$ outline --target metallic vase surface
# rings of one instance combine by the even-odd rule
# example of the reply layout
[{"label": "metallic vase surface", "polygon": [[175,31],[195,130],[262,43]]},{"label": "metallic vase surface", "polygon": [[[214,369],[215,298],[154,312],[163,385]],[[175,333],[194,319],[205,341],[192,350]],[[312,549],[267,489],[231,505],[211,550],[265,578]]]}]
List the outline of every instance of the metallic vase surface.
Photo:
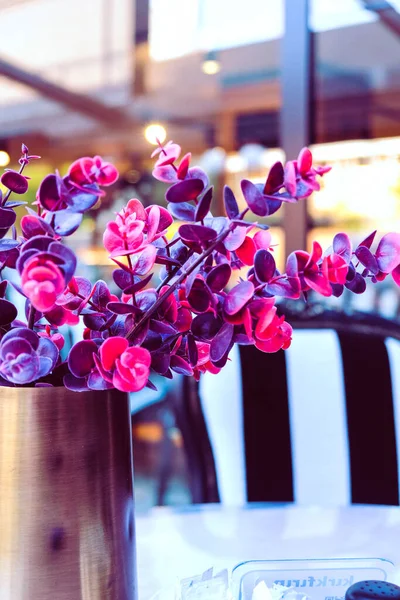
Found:
[{"label": "metallic vase surface", "polygon": [[133,480],[130,413],[128,395],[116,391],[75,393],[62,388],[10,388],[0,387],[0,600],[136,600],[135,545],[133,501]]}]

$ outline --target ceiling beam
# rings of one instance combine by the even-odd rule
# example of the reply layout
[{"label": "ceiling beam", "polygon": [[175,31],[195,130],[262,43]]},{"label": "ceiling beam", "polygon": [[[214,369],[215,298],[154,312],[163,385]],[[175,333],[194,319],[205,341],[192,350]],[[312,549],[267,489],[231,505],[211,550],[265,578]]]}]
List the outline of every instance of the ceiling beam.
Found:
[{"label": "ceiling beam", "polygon": [[398,36],[400,37],[400,14],[390,3],[385,0],[361,0],[366,9],[376,13],[378,15],[381,22]]},{"label": "ceiling beam", "polygon": [[120,127],[133,126],[134,120],[121,109],[109,106],[102,102],[87,95],[74,92],[47,80],[36,74],[27,71],[11,63],[0,58],[0,75],[26,86],[36,91],[43,96],[66,107],[71,110],[82,114],[89,118],[108,126]]}]

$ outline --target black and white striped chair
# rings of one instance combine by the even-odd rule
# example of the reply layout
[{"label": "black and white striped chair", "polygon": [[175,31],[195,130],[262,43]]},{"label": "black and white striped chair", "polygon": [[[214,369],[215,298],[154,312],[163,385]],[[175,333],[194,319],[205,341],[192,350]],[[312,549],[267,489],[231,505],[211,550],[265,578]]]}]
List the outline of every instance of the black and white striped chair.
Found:
[{"label": "black and white striped chair", "polygon": [[309,504],[341,505],[350,503],[399,504],[400,458],[400,325],[381,318],[361,313],[349,315],[333,312],[317,312],[311,310],[301,315],[291,314],[288,319],[296,330],[290,350],[266,355],[249,346],[235,348],[228,364],[219,375],[206,375],[200,383],[197,409],[193,397],[188,405],[192,434],[190,460],[195,469],[201,469],[202,494],[197,493],[197,501],[211,501],[219,498],[225,504],[237,505],[249,501],[295,502]]}]

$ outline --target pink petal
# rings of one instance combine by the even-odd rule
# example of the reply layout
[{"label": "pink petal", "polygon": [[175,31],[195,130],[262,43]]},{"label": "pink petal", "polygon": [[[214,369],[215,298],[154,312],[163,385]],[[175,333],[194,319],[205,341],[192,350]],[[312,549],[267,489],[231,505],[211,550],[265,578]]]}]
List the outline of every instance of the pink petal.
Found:
[{"label": "pink petal", "polygon": [[111,371],[115,366],[115,362],[128,347],[129,343],[127,339],[119,336],[115,336],[117,337],[108,338],[104,341],[99,350],[100,354],[100,358],[103,366],[106,371]]},{"label": "pink petal", "polygon": [[307,148],[303,148],[300,152],[297,161],[298,168],[301,175],[306,175],[311,168],[312,166],[312,155],[311,151]]}]

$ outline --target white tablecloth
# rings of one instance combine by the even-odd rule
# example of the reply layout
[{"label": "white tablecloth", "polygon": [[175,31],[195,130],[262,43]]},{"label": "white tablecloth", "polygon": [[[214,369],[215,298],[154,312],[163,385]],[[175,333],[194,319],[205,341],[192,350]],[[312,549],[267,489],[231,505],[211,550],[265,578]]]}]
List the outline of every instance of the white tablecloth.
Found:
[{"label": "white tablecloth", "polygon": [[[162,587],[173,586],[177,577],[182,578],[197,574],[210,567],[231,569],[237,564],[245,560],[256,559],[374,557],[389,559],[400,567],[400,507],[354,506],[339,508],[300,507],[293,505],[280,506],[250,505],[241,509],[229,509],[213,505],[181,509],[157,508],[146,514],[137,516],[136,526],[138,562],[139,600],[147,600]],[[395,572],[394,582],[399,582],[399,575]]]}]

